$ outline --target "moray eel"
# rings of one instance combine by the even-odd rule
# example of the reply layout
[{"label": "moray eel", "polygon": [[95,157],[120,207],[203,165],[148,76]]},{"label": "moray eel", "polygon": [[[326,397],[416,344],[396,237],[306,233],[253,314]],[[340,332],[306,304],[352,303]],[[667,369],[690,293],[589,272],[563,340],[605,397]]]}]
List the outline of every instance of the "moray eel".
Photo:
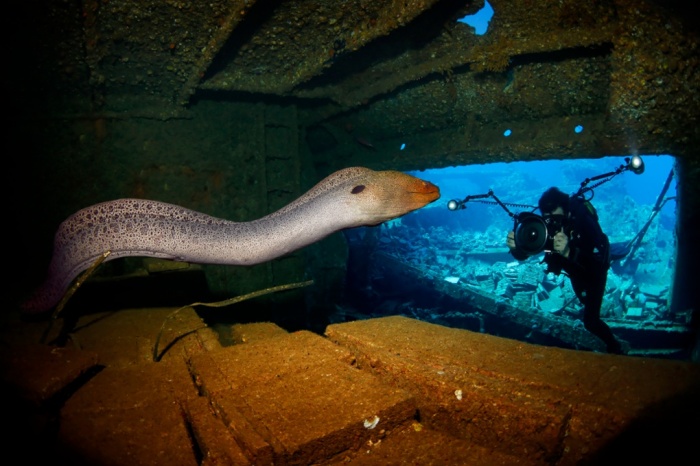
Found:
[{"label": "moray eel", "polygon": [[397,171],[375,171],[359,166],[334,172],[299,198],[281,209],[262,218],[247,222],[235,222],[217,218],[179,206],[152,200],[122,199],[97,204],[78,211],[60,225],[54,239],[54,249],[46,280],[22,306],[24,313],[39,313],[49,310],[57,304],[77,276],[92,265],[106,250],[111,252],[106,261],[129,256],[146,256],[205,264],[252,265],[271,260],[306,246],[342,229],[376,225],[423,207],[440,198],[439,188],[431,183]]}]

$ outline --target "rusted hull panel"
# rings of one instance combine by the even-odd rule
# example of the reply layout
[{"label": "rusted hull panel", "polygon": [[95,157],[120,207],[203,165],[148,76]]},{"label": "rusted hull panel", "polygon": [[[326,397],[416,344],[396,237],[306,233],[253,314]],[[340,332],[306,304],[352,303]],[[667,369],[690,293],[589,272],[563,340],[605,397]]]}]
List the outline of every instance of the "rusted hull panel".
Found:
[{"label": "rusted hull panel", "polygon": [[[345,66],[344,75],[328,85],[296,90],[294,94],[301,97],[330,99],[345,107],[361,105],[372,99],[423,79],[440,79],[458,74],[477,74],[485,72],[503,72],[511,68],[514,62],[532,60],[529,56],[538,55],[540,61],[557,60],[564,55],[580,55],[579,49],[590,48],[597,49],[611,43],[618,24],[611,4],[588,5],[578,22],[572,17],[574,10],[559,2],[535,2],[526,6],[522,2],[500,1],[492,2],[497,13],[489,25],[488,34],[476,36],[471,27],[455,20],[453,16],[423,15],[430,21],[440,21],[440,28],[436,31],[420,18],[405,27],[403,32],[394,34],[386,39],[394,50],[401,50],[398,54],[386,57],[371,67],[358,69]],[[434,36],[419,47],[410,46],[408,38],[433,29]],[[353,62],[355,57],[348,57],[347,61]]]},{"label": "rusted hull panel", "polygon": [[[426,10],[441,2],[436,0],[373,2],[362,0],[350,0],[331,2],[316,0],[305,0],[292,2],[280,2],[272,6],[270,2],[261,2],[258,8],[253,8],[240,29],[232,34],[227,45],[218,60],[219,69],[201,84],[203,89],[280,94],[288,94],[297,86],[333,67],[338,61],[371,44],[375,41],[405,26]],[[457,10],[469,2],[456,2]],[[380,53],[377,58],[383,59]]]}]

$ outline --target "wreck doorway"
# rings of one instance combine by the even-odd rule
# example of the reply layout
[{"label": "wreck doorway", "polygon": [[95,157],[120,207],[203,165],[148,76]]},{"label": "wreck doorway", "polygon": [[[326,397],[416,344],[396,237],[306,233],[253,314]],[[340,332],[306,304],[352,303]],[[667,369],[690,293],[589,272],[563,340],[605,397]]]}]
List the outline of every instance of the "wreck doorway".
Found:
[{"label": "wreck doorway", "polygon": [[692,338],[690,326],[691,312],[674,310],[672,304],[674,273],[677,250],[676,233],[676,165],[674,157],[666,155],[644,155],[642,169],[634,171],[629,167],[632,157],[506,163],[425,170],[414,174],[441,187],[442,198],[432,205],[378,227],[354,229],[345,232],[350,248],[345,305],[337,317],[339,321],[399,314],[440,324],[546,345],[597,351],[602,351],[602,344],[584,329],[580,319],[581,306],[565,276],[546,273],[540,256],[536,255],[521,263],[514,260],[505,246],[506,233],[514,228],[513,214],[525,211],[537,212],[537,202],[543,191],[553,185],[570,194],[583,193],[596,209],[601,225],[613,244],[627,247],[611,266],[601,315],[618,337],[630,343],[633,355],[685,358]]}]

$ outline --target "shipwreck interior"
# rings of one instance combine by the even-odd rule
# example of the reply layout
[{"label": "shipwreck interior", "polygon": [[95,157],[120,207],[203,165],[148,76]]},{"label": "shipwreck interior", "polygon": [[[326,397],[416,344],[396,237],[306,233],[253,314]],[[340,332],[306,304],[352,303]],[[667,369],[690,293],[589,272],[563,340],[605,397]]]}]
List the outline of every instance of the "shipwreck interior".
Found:
[{"label": "shipwreck interior", "polygon": [[[692,1],[620,0],[582,1],[568,0],[487,0],[494,13],[483,35],[460,19],[484,9],[484,0],[331,1],[315,0],[42,0],[6,5],[6,59],[6,182],[11,199],[6,219],[10,239],[7,315],[18,313],[19,304],[45,275],[57,226],[71,214],[89,205],[122,197],[161,200],[232,221],[250,221],[287,206],[325,176],[345,167],[362,166],[377,170],[418,171],[433,168],[501,162],[596,158],[642,154],[672,154],[676,159],[677,200],[676,251],[671,307],[689,314],[695,334],[685,364],[698,362],[697,260],[700,201],[700,35]],[[136,307],[171,308],[194,302],[222,300],[279,285],[314,280],[313,286],[242,303],[231,323],[273,321],[286,329],[323,333],[345,291],[348,256],[347,238],[338,232],[317,243],[274,260],[250,267],[167,264],[131,258],[106,263],[71,299],[65,310],[76,321],[86,314]],[[558,444],[542,454],[524,455],[518,444],[503,453],[535,464],[574,464],[601,449]],[[279,464],[322,463],[343,458],[298,454],[272,442],[271,458]],[[56,415],[44,415],[39,441],[61,431]],[[193,462],[202,464],[208,450],[200,444]],[[613,455],[629,446],[624,440],[604,452]],[[199,310],[199,316],[214,320],[219,310]],[[246,446],[245,462],[263,458]],[[482,445],[494,445],[498,438],[479,438]],[[92,464],[101,463],[99,454],[91,451]],[[73,423],[79,414],[61,416]],[[37,430],[36,415],[27,429]],[[60,400],[71,399],[63,387]],[[434,422],[435,431],[449,422]]]}]

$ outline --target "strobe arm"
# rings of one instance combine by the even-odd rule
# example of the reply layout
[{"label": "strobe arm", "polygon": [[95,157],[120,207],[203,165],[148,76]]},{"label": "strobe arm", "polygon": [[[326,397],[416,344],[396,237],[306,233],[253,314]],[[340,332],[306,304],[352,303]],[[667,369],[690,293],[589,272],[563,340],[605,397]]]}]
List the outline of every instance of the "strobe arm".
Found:
[{"label": "strobe arm", "polygon": [[[643,173],[645,169],[644,163],[639,155],[633,155],[635,156],[625,158],[625,163],[620,165],[616,170],[589,178],[587,178],[581,182],[581,186],[574,196],[578,196],[609,180],[625,171],[629,170],[638,175]],[[602,180],[600,179],[605,179],[605,180],[591,187],[587,187],[588,184],[593,181]]]},{"label": "strobe arm", "polygon": [[489,190],[488,192],[484,194],[470,195],[461,200],[454,199],[447,202],[447,208],[451,211],[466,209],[466,203],[472,200],[491,198],[507,212],[510,217],[515,218],[515,216],[497,196],[493,192],[493,190]]}]

